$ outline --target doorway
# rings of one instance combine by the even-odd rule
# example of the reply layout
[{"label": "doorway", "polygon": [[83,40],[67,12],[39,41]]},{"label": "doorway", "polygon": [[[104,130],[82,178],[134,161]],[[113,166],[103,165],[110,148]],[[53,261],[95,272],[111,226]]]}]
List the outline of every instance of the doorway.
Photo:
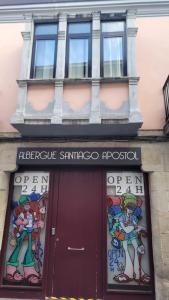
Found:
[{"label": "doorway", "polygon": [[90,169],[67,169],[53,173],[53,188],[52,227],[51,229],[52,239],[50,255],[50,270],[51,282],[49,290],[50,296],[70,298],[78,298],[93,299],[102,298],[101,294],[102,290],[101,266],[102,258],[101,244],[102,238],[102,204],[103,194],[102,185],[103,179],[101,171]]},{"label": "doorway", "polygon": [[[1,258],[3,269],[0,280],[3,285],[1,289],[1,296],[8,297],[23,298],[23,292],[26,298],[37,299],[42,299],[53,296],[57,298],[91,299],[142,300],[154,299],[153,286],[153,272],[147,268],[148,262],[144,258],[149,252],[145,240],[149,236],[144,236],[144,244],[147,250],[141,255],[145,274],[150,274],[152,279],[150,283],[137,282],[133,277],[132,282],[114,282],[115,276],[122,277],[122,267],[126,260],[124,250],[118,236],[115,235],[118,221],[118,213],[124,216],[123,205],[121,196],[132,197],[132,204],[137,203],[136,216],[140,224],[148,228],[145,221],[149,208],[146,194],[143,189],[143,174],[137,172],[119,171],[107,171],[107,177],[104,168],[65,167],[54,171],[28,171],[15,173],[13,180],[14,189],[8,205],[8,213],[6,219],[6,227]],[[29,278],[25,276],[24,281],[18,282],[13,277],[13,281],[7,281],[7,271],[11,257],[18,247],[17,241],[19,241],[23,231],[28,232],[25,227],[19,227],[19,236],[14,222],[22,217],[26,218],[30,214],[24,215],[26,207],[29,205],[34,224],[44,223],[43,228],[33,227],[31,244],[38,248],[29,247],[29,239],[24,240],[18,252],[18,264],[16,268],[24,277],[26,267],[30,268],[22,263],[29,250],[34,256],[34,262],[33,268],[39,271],[39,280],[36,285],[32,285]],[[126,187],[125,179],[130,186],[130,192],[125,193]],[[10,243],[15,238],[16,242],[14,246]],[[129,251],[133,249],[132,244],[128,246]],[[145,215],[139,219],[139,212]],[[13,203],[13,199],[18,199],[17,203]],[[124,197],[125,203],[130,203]]]}]

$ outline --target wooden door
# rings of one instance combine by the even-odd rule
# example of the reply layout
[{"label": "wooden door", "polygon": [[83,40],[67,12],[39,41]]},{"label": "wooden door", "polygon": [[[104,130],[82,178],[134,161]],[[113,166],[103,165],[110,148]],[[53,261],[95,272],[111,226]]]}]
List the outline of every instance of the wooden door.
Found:
[{"label": "wooden door", "polygon": [[53,234],[55,234],[53,241],[53,256],[51,294],[56,297],[91,298],[102,298],[101,293],[102,288],[101,267],[101,214],[102,192],[102,174],[97,170],[85,170],[75,169],[73,170],[63,170],[55,174],[53,182],[54,186],[53,213],[54,213]]}]

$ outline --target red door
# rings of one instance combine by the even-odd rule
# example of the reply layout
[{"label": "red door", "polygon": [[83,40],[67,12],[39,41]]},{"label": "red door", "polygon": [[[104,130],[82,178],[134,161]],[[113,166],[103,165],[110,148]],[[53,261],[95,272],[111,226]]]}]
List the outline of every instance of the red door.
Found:
[{"label": "red door", "polygon": [[56,233],[53,239],[53,251],[51,249],[51,256],[53,252],[52,280],[51,292],[52,296],[59,297],[88,298],[102,298],[101,293],[101,285],[102,281],[101,274],[101,214],[102,192],[102,174],[97,170],[84,170],[76,169],[74,170],[65,170],[55,173],[53,182],[54,186],[53,203],[54,203],[53,210],[54,220],[53,225],[53,235],[56,228]]}]

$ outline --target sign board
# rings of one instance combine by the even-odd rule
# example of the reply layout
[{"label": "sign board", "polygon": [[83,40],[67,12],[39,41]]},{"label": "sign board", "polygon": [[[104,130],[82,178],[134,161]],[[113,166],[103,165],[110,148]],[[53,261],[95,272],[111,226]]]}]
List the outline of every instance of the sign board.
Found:
[{"label": "sign board", "polygon": [[126,172],[119,171],[121,172],[108,172],[107,175],[107,187],[111,189],[111,187],[115,189],[115,194],[116,196],[120,196],[125,193],[131,193],[137,196],[143,196],[145,192],[144,191],[144,186],[143,173],[131,172]]},{"label": "sign board", "polygon": [[14,187],[21,187],[21,190],[22,194],[27,195],[31,194],[32,192],[42,194],[48,191],[49,187],[49,173],[47,172],[37,172],[33,171],[35,172],[25,172],[19,173],[21,172],[15,173],[14,178]]},{"label": "sign board", "polygon": [[57,165],[94,165],[117,166],[139,166],[141,163],[141,148],[18,148],[17,157],[17,165],[35,165],[37,166],[42,165],[50,166]]}]

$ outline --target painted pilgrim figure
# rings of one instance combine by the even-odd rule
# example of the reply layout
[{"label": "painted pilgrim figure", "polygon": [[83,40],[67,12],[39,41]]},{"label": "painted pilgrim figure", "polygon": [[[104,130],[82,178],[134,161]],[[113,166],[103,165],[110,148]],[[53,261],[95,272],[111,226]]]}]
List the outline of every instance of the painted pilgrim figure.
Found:
[{"label": "painted pilgrim figure", "polygon": [[[141,237],[146,235],[146,233],[141,226],[138,225],[138,223],[141,218],[141,210],[140,206],[142,205],[142,198],[137,199],[135,195],[131,193],[125,193],[120,197],[114,197],[115,201],[118,202],[114,208],[118,209],[118,213],[112,217],[113,223],[113,227],[110,231],[111,235],[113,236],[112,240],[112,244],[116,242],[118,246],[123,248],[125,256],[124,270],[119,274],[114,276],[114,280],[121,283],[129,282],[133,280],[140,283],[146,284],[150,283],[150,276],[144,272],[141,263],[142,256],[145,252],[144,246],[142,242]],[[132,247],[133,252],[128,249]],[[134,253],[134,255],[131,254]]]},{"label": "painted pilgrim figure", "polygon": [[[40,229],[44,228],[44,222],[45,208],[43,205],[43,196],[40,197],[40,194],[33,193],[30,195],[21,195],[19,199],[18,204],[14,210],[13,217],[13,221],[14,233],[15,239],[10,241],[13,243],[10,243],[14,248],[7,262],[6,275],[6,281],[12,283],[25,284],[26,282],[30,285],[36,285],[40,284],[41,280],[41,275],[37,271],[35,267],[35,261],[33,253],[36,249],[36,243],[39,238],[40,233]],[[22,247],[26,241],[26,250],[22,264],[23,266],[23,276],[18,269],[19,265],[19,258]]]}]

